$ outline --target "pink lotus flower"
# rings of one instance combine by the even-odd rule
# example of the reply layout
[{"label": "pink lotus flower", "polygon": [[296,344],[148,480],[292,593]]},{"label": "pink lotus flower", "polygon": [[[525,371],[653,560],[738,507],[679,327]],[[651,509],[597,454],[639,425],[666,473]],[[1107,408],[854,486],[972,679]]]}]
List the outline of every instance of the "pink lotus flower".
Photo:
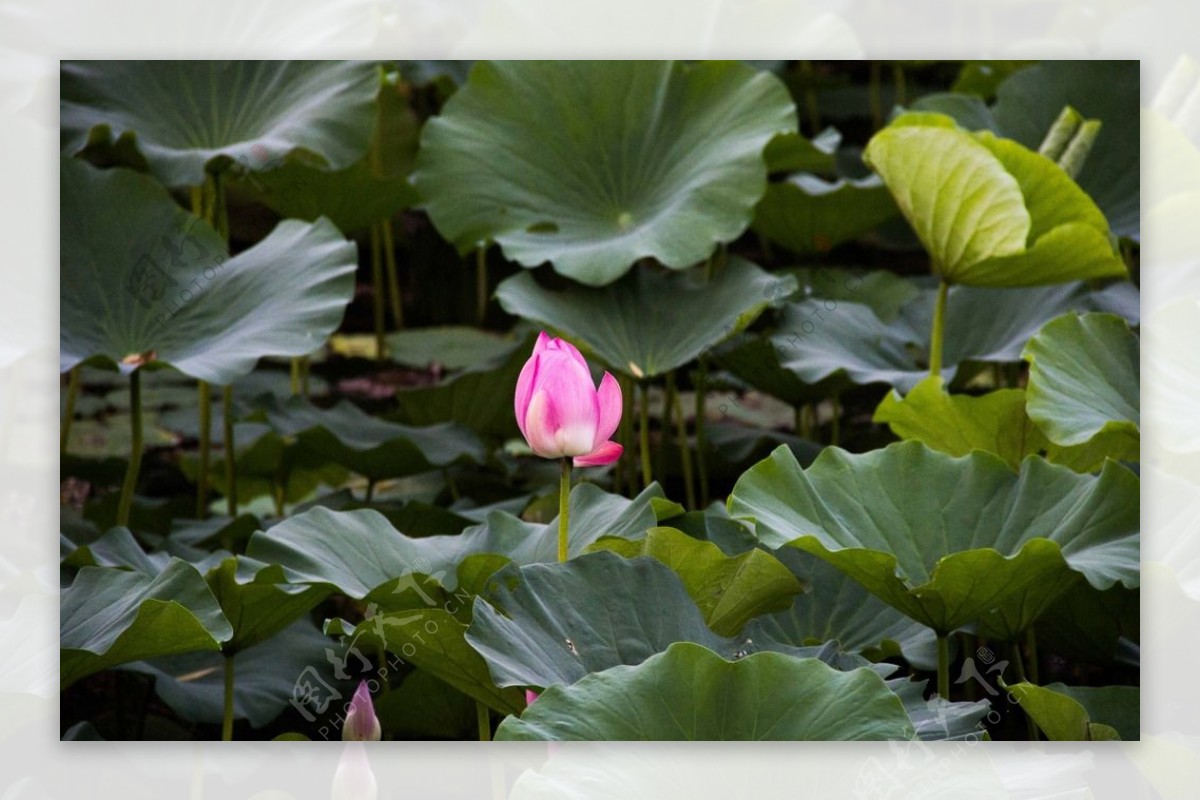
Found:
[{"label": "pink lotus flower", "polygon": [[616,461],[622,453],[623,447],[610,439],[617,427],[623,411],[622,395],[618,382],[606,371],[598,389],[594,385],[587,363],[577,348],[564,340],[553,338],[542,332],[518,379],[514,403],[517,422],[530,448],[540,457],[555,459],[572,456],[575,467],[606,465]]},{"label": "pink lotus flower", "polygon": [[381,725],[375,714],[368,686],[364,679],[359,685],[350,702],[342,732],[342,739],[348,741],[377,741],[381,739]]}]

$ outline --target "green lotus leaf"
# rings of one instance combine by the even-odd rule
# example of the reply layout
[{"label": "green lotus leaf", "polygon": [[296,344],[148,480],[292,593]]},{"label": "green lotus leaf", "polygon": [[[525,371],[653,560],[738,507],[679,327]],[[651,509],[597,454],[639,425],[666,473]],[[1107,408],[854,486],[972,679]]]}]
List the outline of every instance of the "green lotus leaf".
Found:
[{"label": "green lotus leaf", "polygon": [[397,393],[396,399],[400,408],[398,419],[411,425],[429,425],[452,421],[464,425],[481,435],[503,440],[520,436],[520,432],[511,409],[505,404],[479,402],[479,398],[504,396],[512,392],[517,382],[520,372],[533,349],[533,337],[526,337],[502,360],[495,361],[489,360],[465,369],[445,382],[436,386],[407,389]]},{"label": "green lotus leaf", "polygon": [[830,447],[805,471],[784,447],[740,478],[729,500],[731,515],[754,520],[758,539],[769,548],[792,545],[827,560],[883,600],[943,635],[977,620],[1010,638],[1020,633],[1080,577],[1099,589],[1138,584],[1139,548],[1139,482],[1134,473],[1110,461],[1099,476],[1080,474],[1033,457],[1025,460],[1016,474],[999,458],[979,450],[956,459],[911,440],[858,456]]},{"label": "green lotus leaf", "polygon": [[417,193],[407,180],[416,156],[420,122],[398,82],[386,78],[380,85],[370,153],[345,169],[333,170],[295,160],[279,159],[243,172],[231,185],[231,192],[241,192],[271,208],[284,218],[314,220],[323,216],[329,218],[345,233],[359,231],[416,203]]},{"label": "green lotus leaf", "polygon": [[85,676],[127,662],[201,650],[219,650],[222,643],[232,637],[232,628],[197,568],[181,560],[173,559],[160,574],[152,576],[136,571],[101,567],[82,567],[71,585],[62,590],[60,601],[60,684],[64,689]]},{"label": "green lotus leaf", "polygon": [[1091,721],[1088,712],[1080,702],[1071,696],[1048,688],[1023,682],[1008,686],[1008,690],[1022,708],[1034,721],[1050,741],[1121,740],[1116,729],[1106,724]]},{"label": "green lotus leaf", "polygon": [[275,169],[260,173],[248,173],[231,183],[231,192],[242,192],[248,197],[269,207],[282,217],[310,221],[324,217],[330,220],[343,232],[350,234],[366,229],[374,222],[386,219],[417,202],[418,196],[404,176],[389,178],[377,176],[367,158],[343,170],[329,171],[299,163],[286,163]]},{"label": "green lotus leaf", "polygon": [[[392,361],[417,369],[428,369],[437,366],[444,370],[451,371],[492,366],[499,363],[522,345],[524,340],[511,335],[502,336],[470,326],[441,326],[400,331],[387,335],[388,353]],[[523,357],[528,358],[528,353],[523,353]]]},{"label": "green lotus leaf", "polygon": [[724,504],[719,501],[713,501],[707,509],[688,512],[666,519],[669,524],[696,539],[713,543],[726,555],[735,556],[743,553],[757,546],[757,542],[748,526],[729,517]]},{"label": "green lotus leaf", "polygon": [[978,397],[946,392],[942,378],[935,376],[921,380],[906,397],[892,390],[875,410],[873,422],[886,423],[896,435],[905,440],[914,439],[937,451],[955,456],[963,456],[974,450],[981,450],[997,455],[1016,471],[1026,456],[1044,451],[1049,444],[1042,432],[1026,413],[1026,392],[1021,389],[1000,389]]},{"label": "green lotus leaf", "polygon": [[667,565],[679,576],[689,595],[702,612],[706,626],[722,636],[735,636],[749,620],[765,612],[777,611],[790,605],[792,596],[803,591],[803,587],[791,571],[765,551],[754,549],[732,557],[724,555],[717,545],[694,538],[677,529],[669,527],[655,527],[648,530],[644,539],[636,540],[608,537],[601,538],[590,548],[609,550],[627,558],[649,556]]},{"label": "green lotus leaf", "polygon": [[1140,69],[1137,61],[1065,61],[1049,60],[1015,73],[997,87],[997,98],[992,111],[1002,133],[1030,148],[1038,148],[1046,133],[1066,105],[1076,109],[1084,118],[1100,120],[1101,129],[1077,178],[1079,184],[1104,212],[1114,232],[1121,236],[1138,236],[1140,196]]},{"label": "green lotus leaf", "polygon": [[836,165],[836,154],[842,140],[841,133],[831,127],[825,129],[811,140],[799,133],[786,133],[776,135],[768,144],[764,151],[763,155],[770,173],[788,172],[800,172],[824,174],[834,172]]},{"label": "green lotus leaf", "polygon": [[[348,636],[348,642],[364,653],[376,653],[383,649],[410,663],[487,706],[506,714],[519,711],[524,706],[523,693],[517,688],[498,688],[492,681],[486,662],[464,639],[470,616],[470,592],[456,592],[452,602],[431,595],[434,604],[421,604],[393,611],[378,608],[361,624],[353,626],[340,620],[326,622],[326,633]],[[428,588],[436,594],[435,582],[429,582]]]},{"label": "green lotus leaf", "polygon": [[[719,636],[707,626],[704,614],[693,601],[680,577],[660,561],[647,557],[624,559],[604,550],[561,563],[506,567],[492,576],[483,594],[475,600],[467,641],[487,662],[496,685],[545,687],[576,682],[588,674],[622,664],[633,665],[667,649],[670,644],[683,641],[701,644],[729,658],[764,650],[825,659],[843,668],[868,664],[862,658],[844,655],[826,646],[801,646],[766,639],[749,625],[736,637]],[[895,669],[891,666],[881,666],[885,675]]]},{"label": "green lotus leaf", "polygon": [[[928,375],[929,340],[936,290],[926,289],[900,309],[899,317],[889,322],[882,319],[870,306],[845,300],[810,299],[785,306],[781,327],[771,337],[779,366],[794,373],[801,381],[812,385],[841,374],[858,384],[883,383],[907,393]],[[1019,362],[1024,345],[1050,320],[1069,310],[1101,310],[1124,311],[1136,316],[1137,291],[1129,284],[1118,284],[1100,292],[1091,292],[1083,285],[1012,289],[951,287],[946,311],[945,344],[942,374],[952,384],[964,363]]]},{"label": "green lotus leaf", "polygon": [[366,153],[375,114],[378,67],[370,62],[306,61],[108,61],[100,62],[63,62],[61,73],[61,148],[69,156],[99,145],[133,144],[154,175],[167,186],[200,186],[206,174],[235,162],[242,170],[257,171],[281,158],[302,160],[335,170],[348,167]]},{"label": "green lotus leaf", "polygon": [[[718,243],[735,240],[750,224],[753,208],[766,188],[767,171],[762,151],[776,134],[796,132],[796,109],[780,79],[742,64],[615,61],[477,62],[467,82],[425,126],[413,180],[438,231],[464,252],[495,240],[509,259],[531,268],[550,261],[557,272],[594,287],[619,279],[639,259],[649,257],[677,270],[704,261]],[[464,181],[475,191],[463,192]]]},{"label": "green lotus leaf", "polygon": [[428,672],[418,669],[406,676],[401,683],[375,699],[374,707],[384,733],[397,738],[422,740],[439,739],[468,740],[478,736],[476,707],[471,698]]},{"label": "green lotus leaf", "polygon": [[[317,506],[252,536],[247,546],[247,557],[269,565],[278,565],[289,584],[327,584],[354,598],[384,597],[412,584],[412,576],[420,573],[434,577],[445,589],[455,589],[456,568],[472,554],[494,554],[523,565],[557,559],[557,518],[546,525],[527,523],[505,512],[491,512],[486,523],[465,529],[461,534],[413,538],[398,532],[383,515],[373,510],[338,512]],[[658,523],[651,500],[662,495],[656,483],[632,500],[608,493],[589,483],[575,486],[570,497],[570,554],[578,554],[603,535],[639,536]]]},{"label": "green lotus leaf", "polygon": [[483,445],[471,431],[457,424],[445,423],[424,427],[411,427],[383,420],[366,413],[345,399],[330,409],[321,409],[300,396],[293,396],[285,400],[263,395],[258,401],[271,427],[284,438],[293,437],[307,449],[372,480],[379,480],[423,473],[462,461],[483,462],[485,457]]},{"label": "green lotus leaf", "polygon": [[233,624],[233,634],[221,649],[227,654],[235,654],[271,638],[311,610],[330,594],[330,588],[322,585],[293,585],[276,582],[262,573],[267,566],[244,557],[229,556],[207,572],[206,579],[225,616]]},{"label": "green lotus leaf", "polygon": [[1012,60],[980,60],[965,62],[952,87],[953,92],[974,95],[989,101],[994,97],[999,86],[1013,74],[1037,63],[1032,61]]},{"label": "green lotus leaf", "polygon": [[814,253],[825,252],[840,244],[858,238],[899,213],[896,204],[878,176],[859,179],[839,179],[831,182],[808,173],[801,173],[771,184],[756,208],[753,227],[756,232],[795,253]]},{"label": "green lotus leaf", "polygon": [[1140,688],[1135,686],[1113,686],[1101,687],[1069,686],[1057,682],[1045,686],[1043,689],[1070,697],[1084,707],[1089,719],[1111,727],[1116,730],[1121,740],[1136,741],[1140,739]]},{"label": "green lotus leaf", "polygon": [[1140,441],[1139,386],[1140,362],[1138,337],[1124,320],[1112,314],[1069,314],[1049,322],[1027,345],[1022,356],[1030,363],[1028,387],[1028,413],[1054,444],[1068,448],[1089,445],[1117,459],[1138,461]]},{"label": "green lotus leaf", "polygon": [[886,682],[889,689],[899,697],[915,728],[918,739],[926,741],[942,741],[953,740],[977,742],[985,735],[981,721],[992,709],[990,702],[985,700],[976,702],[947,702],[935,693],[926,698],[926,689],[928,682],[903,679],[891,679]]},{"label": "green lotus leaf", "polygon": [[[321,485],[338,486],[345,481],[348,472],[327,458],[283,437],[264,423],[253,422],[243,423],[234,424],[235,451],[238,501],[244,504],[265,496],[273,499],[280,492],[285,503],[295,503],[310,497]],[[225,459],[210,461],[210,484],[214,487],[227,487]],[[180,461],[183,474],[194,482],[199,470],[198,458],[195,454],[187,454]],[[224,508],[224,500],[213,500],[213,511]]]},{"label": "green lotus leaf", "polygon": [[541,287],[528,272],[504,280],[495,293],[502,307],[509,313],[540,323],[568,337],[618,371],[639,378],[659,375],[687,364],[709,348],[749,325],[771,301],[795,290],[795,279],[774,277],[749,262],[735,258],[706,285],[691,274],[668,274],[641,267],[613,285],[599,289],[575,286],[556,292]]},{"label": "green lotus leaf", "polygon": [[[247,720],[254,729],[267,725],[289,707],[297,685],[305,681],[320,682],[340,693],[333,665],[325,651],[335,654],[335,643],[308,621],[299,621],[268,639],[234,654],[234,719]],[[164,703],[183,719],[199,724],[218,724],[222,721],[224,697],[224,656],[211,652],[199,652],[133,663],[123,668],[153,676],[155,692]],[[350,659],[352,669],[360,666]]]},{"label": "green lotus leaf", "polygon": [[77,546],[64,535],[60,535],[60,544],[64,552],[63,564],[75,567],[87,566],[129,568],[153,578],[163,572],[172,558],[171,554],[161,551],[148,554],[137,542],[128,528],[114,527],[92,542]]},{"label": "green lotus leaf", "polygon": [[[1085,582],[1077,584],[1049,608],[1036,624],[1035,628],[1039,642],[1052,642],[1057,652],[1070,661],[1110,664],[1121,659],[1121,639],[1135,643],[1140,642],[1140,590],[1126,588],[1119,584],[1101,592]],[[990,632],[983,631],[983,636],[990,636]]]},{"label": "green lotus leaf", "polygon": [[900,700],[878,676],[865,668],[843,673],[815,659],[801,659],[773,653],[756,654],[730,662],[703,646],[681,641],[635,666],[621,665],[586,676],[572,686],[548,688],[519,718],[506,718],[495,735],[500,740],[906,740],[915,737],[914,727]]},{"label": "green lotus leaf", "polygon": [[958,128],[949,116],[927,113],[903,115],[871,139],[864,156],[889,187],[900,209],[931,256],[933,272],[947,283],[997,287],[1021,287],[1097,278],[1126,277],[1127,270],[1117,250],[1103,213],[1057,164],[1011,140],[998,138],[988,130],[973,134]]},{"label": "green lotus leaf", "polygon": [[871,594],[852,578],[823,560],[796,548],[781,548],[772,553],[805,584],[805,590],[794,598],[789,609],[760,616],[752,622],[755,631],[775,641],[806,645],[836,642],[842,650],[861,654],[874,661],[901,656],[918,670],[936,670],[936,642],[932,632]]},{"label": "green lotus leaf", "polygon": [[65,371],[86,360],[129,373],[141,364],[166,363],[193,377],[223,385],[251,371],[261,356],[302,356],[317,349],[340,323],[353,292],[357,253],[330,222],[283,221],[262,241],[232,259],[212,227],[178,207],[166,191],[150,178],[123,169],[97,170],[80,161],[64,160],[60,163],[62,221],[60,370]]}]

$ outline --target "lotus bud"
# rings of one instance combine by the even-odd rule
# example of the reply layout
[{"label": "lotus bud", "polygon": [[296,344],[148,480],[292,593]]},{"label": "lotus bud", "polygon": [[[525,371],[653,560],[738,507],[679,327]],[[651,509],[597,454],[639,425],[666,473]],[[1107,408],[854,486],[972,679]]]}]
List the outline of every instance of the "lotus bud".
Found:
[{"label": "lotus bud", "polygon": [[617,460],[623,451],[622,445],[610,440],[622,416],[623,404],[620,386],[610,373],[604,373],[599,388],[595,386],[585,359],[576,347],[561,339],[553,338],[542,332],[529,359],[524,365],[517,382],[514,403],[516,420],[525,439],[535,454],[544,458],[555,459],[570,457],[576,467],[607,465]]},{"label": "lotus bud", "polygon": [[365,679],[359,685],[350,703],[345,722],[342,729],[342,739],[348,741],[377,741],[381,739],[381,726],[375,714],[369,690]]}]

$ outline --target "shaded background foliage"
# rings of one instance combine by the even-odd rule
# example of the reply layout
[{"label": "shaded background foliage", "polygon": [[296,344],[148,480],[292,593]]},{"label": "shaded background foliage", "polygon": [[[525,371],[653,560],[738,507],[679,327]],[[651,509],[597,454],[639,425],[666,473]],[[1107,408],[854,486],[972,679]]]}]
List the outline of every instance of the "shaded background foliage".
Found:
[{"label": "shaded background foliage", "polygon": [[[1106,457],[1137,462],[1138,183],[1136,63],[754,62],[745,65],[466,65],[458,62],[182,66],[174,73],[139,64],[64,64],[63,180],[76,176],[99,199],[64,207],[63,733],[155,739],[219,737],[227,661],[237,679],[232,697],[237,737],[336,736],[336,702],[315,714],[311,694],[345,697],[360,676],[386,686],[376,701],[386,737],[475,738],[480,703],[494,715],[517,714],[525,704],[498,667],[522,656],[479,647],[483,624],[519,617],[491,582],[551,559],[556,467],[530,456],[508,406],[518,372],[541,326],[573,339],[596,362],[623,377],[626,410],[619,436],[627,455],[612,469],[590,471],[572,495],[573,556],[597,564],[588,550],[620,553],[617,571],[657,568],[648,588],[694,602],[706,632],[643,638],[646,663],[584,660],[585,687],[566,677],[529,724],[505,723],[497,733],[563,732],[552,721],[605,697],[654,683],[656,672],[706,658],[668,644],[684,638],[719,651],[722,637],[745,638],[755,651],[810,656],[835,640],[848,652],[823,655],[845,672],[876,666],[857,690],[884,706],[875,734],[898,736],[919,720],[916,696],[894,683],[932,678],[937,658],[931,633],[810,553],[722,504],[737,480],[772,453],[806,468],[832,445],[858,454],[916,438],[929,458],[995,452],[1013,468],[1031,452],[1081,474],[1099,473]],[[1078,185],[1096,202],[1120,244],[1113,254],[1132,281],[1085,280],[1032,289],[953,287],[941,384],[927,385],[937,289],[929,258],[886,186],[862,161],[867,141],[903,108],[947,115],[968,130],[988,130],[1036,150],[1066,104],[1102,123]],[[1120,582],[1097,586],[1066,572],[1058,593],[1018,632],[972,620],[953,636],[955,676],[990,646],[1025,665],[1030,682],[1059,682],[1082,704],[1058,708],[1032,691],[1024,713],[995,700],[999,716],[985,724],[992,738],[1119,723],[1086,717],[1137,707],[1137,562]],[[164,266],[188,257],[189,236],[201,242],[204,299],[165,314],[132,288],[144,278],[143,251]],[[616,100],[588,106],[561,99],[588,85],[661,101],[660,127],[623,120]],[[990,698],[973,680],[954,686],[952,719],[969,733],[987,707],[965,707]],[[143,429],[145,456],[127,510],[118,501],[131,450],[131,422]],[[1095,367],[1084,378],[1064,375],[1054,356],[1079,347]],[[1077,410],[1055,404],[1073,379],[1105,401]],[[183,88],[217,93],[226,113],[207,117]],[[236,300],[258,321],[222,342]],[[116,598],[145,598],[95,639]],[[115,300],[143,320],[121,331],[109,321]],[[140,375],[138,412],[118,367]],[[1113,353],[1134,354],[1132,373],[1104,360]],[[773,654],[748,669],[793,669]],[[1100,707],[1084,689],[1119,688]],[[397,644],[440,631],[411,654]],[[129,221],[162,218],[136,236]],[[89,582],[116,582],[106,592],[84,592]],[[520,168],[548,153],[543,173]],[[288,328],[291,314],[308,309],[312,318]],[[271,250],[285,234],[305,244]]]}]

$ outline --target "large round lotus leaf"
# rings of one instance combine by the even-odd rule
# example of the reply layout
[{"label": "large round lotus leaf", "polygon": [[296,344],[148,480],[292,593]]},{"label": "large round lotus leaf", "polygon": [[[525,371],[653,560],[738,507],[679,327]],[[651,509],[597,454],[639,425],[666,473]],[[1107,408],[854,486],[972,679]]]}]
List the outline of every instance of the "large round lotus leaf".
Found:
[{"label": "large round lotus leaf", "polygon": [[[334,654],[334,641],[320,632],[309,620],[297,622],[272,638],[234,654],[234,719],[247,720],[255,729],[264,726],[290,707],[298,681],[322,682],[336,692],[335,664],[325,654],[327,648]],[[129,664],[126,669],[154,676],[154,690],[162,701],[185,720],[205,724],[217,724],[222,721],[224,697],[223,654],[211,652],[196,652]],[[350,671],[360,666],[352,656],[349,661]]]},{"label": "large round lotus leaf", "polygon": [[796,132],[796,112],[785,86],[775,76],[732,62],[687,65],[677,62],[589,61],[529,62],[479,62],[467,82],[425,127],[413,180],[437,229],[464,252],[491,240],[500,244],[507,258],[531,267],[550,261],[557,272],[593,286],[608,284],[625,273],[639,258],[651,257],[672,268],[685,268],[705,259],[718,243],[735,240],[749,225],[754,207],[766,188],[767,171],[762,151],[775,134]]},{"label": "large round lotus leaf", "polygon": [[344,169],[366,154],[375,113],[379,68],[371,62],[304,61],[106,61],[102,62],[64,62],[61,74],[61,144],[64,154],[75,155],[91,144],[108,144],[131,136],[153,174],[167,186],[197,186],[203,184],[206,172],[233,161],[243,170],[257,171],[283,157],[295,157],[332,169]]},{"label": "large round lotus leaf", "polygon": [[830,447],[805,471],[785,447],[747,472],[735,486],[728,505],[733,516],[755,520],[758,539],[772,549],[789,543],[828,561],[882,599],[941,634],[982,619],[991,630],[1015,637],[1080,577],[1102,590],[1117,583],[1136,587],[1139,574],[1139,481],[1133,473],[1110,460],[1100,475],[1079,474],[1031,456],[1016,474],[999,458],[979,450],[956,459],[911,440],[858,456]]},{"label": "large round lotus leaf", "polygon": [[876,175],[861,179],[842,178],[831,182],[810,174],[802,173],[771,184],[756,209],[753,227],[758,233],[796,253],[825,252],[842,243],[857,238],[899,213],[887,189]]},{"label": "large round lotus leaf", "polygon": [[307,448],[359,474],[375,480],[418,474],[463,461],[484,462],[484,446],[471,431],[455,423],[443,423],[425,427],[406,426],[373,417],[346,400],[329,409],[321,409],[300,396],[293,396],[282,402],[272,396],[262,396],[260,403],[272,428],[283,437],[294,437]]},{"label": "large round lotus leaf", "polygon": [[543,288],[528,272],[506,279],[495,291],[501,305],[508,312],[556,330],[599,357],[612,368],[638,378],[659,375],[687,364],[707,349],[749,325],[770,302],[795,290],[795,278],[772,276],[751,263],[735,258],[707,284],[688,274],[672,274],[641,267],[611,286],[599,288],[573,286],[559,292]]},{"label": "large round lotus leaf", "polygon": [[493,683],[486,663],[464,638],[472,611],[471,600],[494,571],[507,560],[502,557],[491,555],[472,555],[464,560],[449,580],[439,572],[432,575],[412,574],[387,593],[379,593],[366,607],[366,617],[359,625],[352,625],[339,618],[326,621],[325,631],[370,654],[385,650],[433,675],[483,704],[507,714],[519,710],[523,705],[522,692],[516,688],[499,689]]},{"label": "large round lotus leaf", "polygon": [[196,567],[174,558],[160,574],[153,576],[136,571],[99,567],[83,567],[71,585],[62,591],[60,605],[60,684],[64,688],[86,675],[126,662],[194,651],[217,650],[232,634],[232,628]]},{"label": "large round lotus leaf", "polygon": [[1069,314],[1049,322],[1026,346],[1023,357],[1030,362],[1028,389],[1028,414],[1056,445],[1078,446],[1103,437],[1110,449],[1120,457],[1137,461],[1140,441],[1139,385],[1140,365],[1138,337],[1124,320],[1112,314]]},{"label": "large round lotus leaf", "polygon": [[[871,305],[836,299],[810,299],[785,306],[782,324],[771,338],[776,354],[762,353],[764,359],[772,358],[807,384],[815,384],[842,373],[856,384],[885,383],[907,393],[928,375],[929,341],[936,291],[928,288],[903,306],[897,319],[884,321]],[[950,289],[946,312],[943,375],[951,383],[964,362],[1019,362],[1024,345],[1050,320],[1069,310],[1130,310],[1135,316],[1137,292],[1130,284],[1118,284],[1100,292],[1092,292],[1083,284],[1048,287],[1001,289],[957,286]]]},{"label": "large round lotus leaf", "polygon": [[765,612],[778,611],[789,606],[792,597],[804,589],[794,574],[777,559],[761,549],[751,549],[735,556],[726,556],[716,544],[695,538],[675,528],[655,527],[648,530],[644,539],[602,538],[591,548],[609,550],[626,557],[650,556],[670,567],[682,581],[689,595],[702,612],[706,625],[718,634],[732,636],[740,632],[749,620]]},{"label": "large round lotus leaf", "polygon": [[96,170],[79,160],[61,160],[60,370],[65,371],[86,359],[129,373],[142,363],[169,363],[187,375],[224,385],[251,371],[261,356],[301,356],[316,350],[340,323],[353,292],[357,256],[354,246],[326,219],[311,224],[284,220],[262,241],[232,259],[212,227],[178,207],[163,188],[148,177],[124,169]]},{"label": "large round lotus leaf", "polygon": [[1001,389],[979,396],[948,393],[940,376],[931,376],[924,379],[903,397],[893,389],[875,410],[873,421],[888,424],[894,434],[903,439],[916,439],[935,450],[955,456],[963,456],[973,450],[982,450],[997,455],[1016,470],[1026,456],[1042,452],[1049,444],[1042,432],[1026,414],[1026,394],[1024,389]]},{"label": "large round lotus leaf", "polygon": [[[281,567],[288,583],[329,585],[358,600],[382,588],[392,588],[399,580],[419,573],[431,576],[448,589],[454,589],[456,568],[472,554],[495,554],[522,565],[556,559],[558,518],[545,525],[527,523],[505,512],[491,512],[486,523],[465,529],[461,534],[413,538],[398,532],[383,515],[373,510],[341,512],[315,507],[252,536],[245,551],[250,559]],[[570,552],[576,555],[601,536],[639,536],[658,523],[651,500],[662,495],[656,484],[632,500],[608,493],[591,484],[581,484],[573,489],[570,500]]]},{"label": "large round lotus leaf", "polygon": [[936,669],[936,643],[932,632],[869,593],[853,579],[823,560],[795,548],[780,548],[773,554],[804,582],[805,592],[796,595],[788,609],[758,617],[751,623],[752,635],[807,646],[835,641],[842,650],[860,653],[873,661],[900,656],[919,669],[932,671]]},{"label": "large round lotus leaf", "polygon": [[206,579],[223,612],[233,625],[233,634],[222,648],[227,653],[237,653],[267,640],[304,615],[326,597],[330,591],[326,585],[290,585],[274,581],[264,575],[263,579],[258,579],[259,574],[269,567],[246,558],[230,556],[208,571]]},{"label": "large round lotus leaf", "polygon": [[622,664],[635,665],[679,641],[699,643],[730,658],[764,650],[825,659],[841,666],[854,667],[867,663],[859,657],[840,655],[835,648],[798,646],[764,637],[748,629],[735,637],[723,637],[713,632],[678,575],[659,561],[646,557],[625,559],[604,551],[581,556],[568,562],[506,567],[492,576],[483,595],[476,599],[467,641],[487,662],[496,685],[545,687],[576,682],[588,674]]},{"label": "large round lotus leaf", "polygon": [[497,740],[907,740],[915,737],[915,729],[901,702],[878,675],[865,668],[843,673],[815,659],[799,659],[781,654],[763,653],[730,662],[699,644],[679,643],[635,666],[622,665],[587,676],[572,686],[547,689],[519,718],[506,718],[496,733]]},{"label": "large round lotus leaf", "polygon": [[332,220],[343,232],[350,233],[364,229],[375,222],[386,219],[417,200],[416,190],[407,182],[417,151],[420,122],[401,86],[395,80],[384,80],[379,87],[378,114],[372,126],[374,133],[369,153],[345,169],[333,170],[293,159],[275,158],[270,163],[252,165],[231,184],[231,191],[243,192],[277,212],[281,217],[311,220],[324,216]]},{"label": "large round lotus leaf", "polygon": [[951,118],[934,113],[905,114],[871,138],[864,157],[882,177],[931,258],[933,272],[949,283],[999,287],[1031,286],[1085,279],[1126,276],[1127,271],[1101,210],[1057,164],[1011,140],[998,138],[988,130],[973,134],[958,128]]}]

